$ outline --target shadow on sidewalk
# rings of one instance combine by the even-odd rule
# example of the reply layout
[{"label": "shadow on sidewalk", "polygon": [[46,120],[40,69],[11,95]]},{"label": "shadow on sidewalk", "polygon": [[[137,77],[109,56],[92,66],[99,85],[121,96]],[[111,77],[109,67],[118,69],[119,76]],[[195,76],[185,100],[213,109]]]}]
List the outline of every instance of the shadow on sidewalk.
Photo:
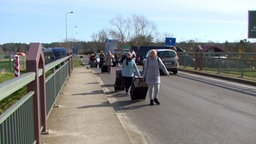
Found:
[{"label": "shadow on sidewalk", "polygon": [[112,105],[107,101],[105,102],[100,103],[102,104],[90,105],[84,105],[86,106],[77,107],[78,109],[91,108],[95,108],[99,107],[97,108],[102,107],[111,107]]},{"label": "shadow on sidewalk", "polygon": [[99,82],[86,82],[88,83],[83,83],[86,84],[99,84]]},{"label": "shadow on sidewalk", "polygon": [[103,90],[97,90],[93,91],[84,93],[76,93],[72,94],[72,96],[76,96],[87,95],[93,95],[104,94]]},{"label": "shadow on sidewalk", "polygon": [[124,93],[119,93],[122,91],[108,91],[110,92],[105,92],[106,95],[111,95],[108,97],[127,97],[128,95]]},{"label": "shadow on sidewalk", "polygon": [[114,87],[114,84],[103,84],[105,85],[101,85],[101,87]]}]

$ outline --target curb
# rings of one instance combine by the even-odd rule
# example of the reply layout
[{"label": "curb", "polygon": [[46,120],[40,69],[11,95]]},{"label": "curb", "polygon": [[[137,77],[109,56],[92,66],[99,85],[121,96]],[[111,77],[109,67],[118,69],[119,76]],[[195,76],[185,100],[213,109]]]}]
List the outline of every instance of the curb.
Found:
[{"label": "curb", "polygon": [[240,78],[232,77],[225,76],[218,74],[213,74],[200,71],[192,70],[190,70],[179,68],[179,70],[184,72],[196,74],[210,77],[221,79],[231,81],[240,83],[245,84],[251,85],[254,86],[256,85],[256,81],[249,80]]},{"label": "curb", "polygon": [[[148,144],[148,142],[145,137],[140,130],[137,129],[134,125],[130,123],[128,119],[125,115],[120,109],[118,113],[117,112],[115,113],[121,124],[124,129],[125,132],[130,140],[132,144]],[[114,98],[109,98],[107,94],[106,96],[106,93],[111,92],[106,88],[101,87],[106,97],[110,104],[117,102],[118,101]],[[103,84],[103,81],[101,80],[99,76],[95,75],[95,77],[97,80],[100,86],[104,85]],[[96,73],[92,70],[91,70],[94,75]]]}]

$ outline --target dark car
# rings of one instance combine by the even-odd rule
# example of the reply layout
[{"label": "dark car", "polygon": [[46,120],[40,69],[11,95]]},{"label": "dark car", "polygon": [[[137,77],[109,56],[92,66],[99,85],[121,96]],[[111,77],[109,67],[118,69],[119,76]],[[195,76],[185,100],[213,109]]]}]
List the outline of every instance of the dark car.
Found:
[{"label": "dark car", "polygon": [[43,48],[44,56],[45,58],[45,62],[46,64],[56,60],[67,56],[67,49],[63,47],[57,47],[53,48]]}]

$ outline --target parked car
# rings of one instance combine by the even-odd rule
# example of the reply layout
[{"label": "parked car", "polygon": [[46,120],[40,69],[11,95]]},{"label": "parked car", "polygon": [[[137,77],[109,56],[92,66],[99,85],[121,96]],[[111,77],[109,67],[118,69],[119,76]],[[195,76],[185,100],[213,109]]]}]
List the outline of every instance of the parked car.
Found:
[{"label": "parked car", "polygon": [[[169,49],[156,49],[158,57],[161,58],[161,59],[166,67],[169,72],[170,70],[173,74],[177,74],[179,65],[178,59],[179,59],[177,54],[175,50]],[[146,55],[146,59],[147,58],[149,57],[150,51],[148,51]],[[160,70],[161,74],[160,72],[161,75],[164,73]],[[145,58],[144,62],[145,64],[146,60]]]}]

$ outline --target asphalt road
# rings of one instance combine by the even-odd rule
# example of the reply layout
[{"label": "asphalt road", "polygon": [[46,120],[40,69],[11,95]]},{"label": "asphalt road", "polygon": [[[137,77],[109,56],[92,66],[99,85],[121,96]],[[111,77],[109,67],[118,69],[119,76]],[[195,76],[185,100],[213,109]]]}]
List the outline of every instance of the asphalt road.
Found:
[{"label": "asphalt road", "polygon": [[131,101],[129,96],[125,95],[124,91],[118,92],[114,92],[113,86],[115,77],[115,69],[121,69],[117,67],[112,69],[111,75],[106,73],[100,74],[100,69],[93,69],[104,83],[102,87],[108,90],[108,94],[114,99],[113,106],[117,113],[121,113],[124,114],[128,122],[135,126],[144,136],[148,143],[153,144],[256,144],[256,88],[253,86],[249,86],[221,80],[180,72],[176,75],[171,75],[171,77],[161,76],[161,86],[159,96],[160,106],[150,106],[148,96],[145,101]]}]

